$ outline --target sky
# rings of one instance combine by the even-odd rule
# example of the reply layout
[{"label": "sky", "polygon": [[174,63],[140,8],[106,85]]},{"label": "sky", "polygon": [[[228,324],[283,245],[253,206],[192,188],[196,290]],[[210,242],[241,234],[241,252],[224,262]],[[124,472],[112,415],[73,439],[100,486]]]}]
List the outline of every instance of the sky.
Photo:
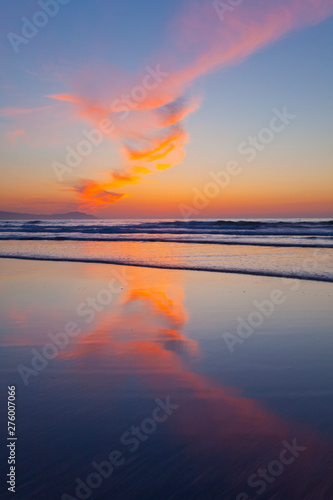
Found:
[{"label": "sky", "polygon": [[171,0],[160,2],[150,0],[119,2],[107,0],[11,0],[1,18],[1,75],[0,115],[1,167],[0,210],[35,213],[61,213],[77,210],[107,218],[306,217],[331,217],[333,205],[332,133],[333,117],[332,101],[333,73],[331,58],[333,39],[333,0],[238,0]]}]

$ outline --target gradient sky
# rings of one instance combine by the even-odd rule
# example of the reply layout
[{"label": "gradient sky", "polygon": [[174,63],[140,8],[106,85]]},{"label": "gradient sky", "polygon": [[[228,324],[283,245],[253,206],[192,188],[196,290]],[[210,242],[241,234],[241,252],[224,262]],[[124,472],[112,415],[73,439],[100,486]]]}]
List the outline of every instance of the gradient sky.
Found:
[{"label": "gradient sky", "polygon": [[[16,54],[8,33],[22,36],[23,17],[44,21],[34,14],[42,9],[36,0],[11,0],[0,18],[2,75],[0,107],[1,153],[1,210],[37,213],[50,213],[80,210],[107,217],[161,217],[182,218],[184,206],[195,210],[191,215],[197,217],[331,217],[333,208],[332,131],[333,119],[332,90],[333,0],[244,0],[221,20],[212,1],[169,0],[165,2],[129,0],[125,2],[101,0],[71,0],[65,5],[58,5],[59,11],[25,43],[18,42]],[[269,125],[275,108],[282,111],[284,107],[296,117],[249,162],[238,150],[239,145]],[[97,128],[106,120],[112,120],[113,128],[74,169],[66,163],[66,147],[75,148],[85,138],[83,132]],[[231,160],[239,162],[241,172],[199,208],[195,204],[195,190],[203,192],[211,180],[208,173],[223,171]],[[143,81],[150,82],[139,99],[130,101],[136,107],[128,113],[122,95],[130,95]],[[147,66],[154,69],[158,65],[168,75],[152,89],[153,79],[147,79]],[[56,174],[54,161],[66,167],[61,176]]]}]

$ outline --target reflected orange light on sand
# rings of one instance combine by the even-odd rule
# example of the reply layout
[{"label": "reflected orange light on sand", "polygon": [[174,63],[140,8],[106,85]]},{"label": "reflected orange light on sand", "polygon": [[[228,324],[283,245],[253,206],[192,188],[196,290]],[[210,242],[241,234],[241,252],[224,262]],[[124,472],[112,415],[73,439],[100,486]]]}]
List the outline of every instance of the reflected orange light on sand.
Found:
[{"label": "reflected orange light on sand", "polygon": [[[168,424],[173,433],[187,446],[199,446],[202,459],[207,458],[209,464],[212,454],[223,452],[230,457],[230,482],[237,492],[240,482],[240,474],[246,478],[258,468],[278,457],[283,447],[282,442],[287,440],[291,445],[297,436],[297,443],[306,448],[291,470],[287,472],[278,480],[280,491],[300,496],[304,489],[309,492],[314,486],[305,482],[304,473],[316,455],[327,456],[330,450],[326,448],[321,436],[303,426],[294,426],[266,409],[257,401],[242,396],[238,389],[225,387],[219,382],[199,373],[194,373],[187,362],[200,359],[200,350],[197,342],[186,338],[183,332],[187,319],[187,314],[183,304],[184,297],[182,288],[178,283],[171,293],[164,275],[156,286],[143,285],[141,271],[134,270],[134,277],[130,287],[122,298],[113,320],[109,317],[103,318],[94,330],[83,338],[66,357],[81,358],[96,353],[110,356],[110,371],[117,376],[113,382],[126,374],[132,373],[136,377],[137,383],[150,393],[168,396],[178,393],[188,395],[177,411],[177,418],[170,419]],[[252,467],[248,470],[238,470],[232,460],[236,455]],[[207,477],[218,479],[218,467],[206,466]],[[323,488],[329,486],[330,474],[319,470]],[[85,366],[80,363],[80,370]]]},{"label": "reflected orange light on sand", "polygon": [[[72,368],[81,373],[85,384],[92,383],[91,374],[99,369],[98,359],[106,359],[106,385],[109,389],[127,377],[133,377],[136,386],[149,398],[170,397],[172,402],[181,405],[164,426],[178,439],[189,454],[200,450],[200,462],[205,461],[206,480],[220,482],[220,461],[223,456],[224,474],[228,474],[229,482],[236,491],[258,467],[263,467],[279,456],[284,440],[292,445],[294,440],[300,445],[306,448],[295,462],[275,481],[279,486],[279,492],[290,498],[305,498],[305,493],[318,491],[317,487],[306,474],[309,467],[319,469],[311,476],[319,480],[322,491],[327,491],[331,483],[331,471],[315,461],[318,455],[328,462],[332,450],[319,433],[308,429],[305,425],[295,425],[264,407],[262,403],[248,397],[244,397],[239,389],[231,388],[217,380],[194,370],[195,363],[201,360],[202,355],[197,341],[186,337],[185,332],[188,315],[184,305],[184,293],[180,273],[156,270],[152,273],[140,268],[132,268],[129,286],[110,309],[98,315],[96,323],[88,332],[83,332],[64,350],[59,353],[58,358],[72,360]],[[25,312],[14,310],[10,311],[14,321],[25,321]],[[96,265],[87,264],[84,269],[90,269],[88,274],[96,272]],[[34,324],[32,315],[28,320],[30,325]]]},{"label": "reflected orange light on sand", "polygon": [[[165,273],[161,273],[161,277],[157,284],[143,286],[142,279],[142,273],[140,269],[132,268],[129,288],[120,299],[118,304],[110,312],[107,316],[101,315],[93,329],[87,333],[83,333],[70,351],[59,355],[68,358],[78,358],[94,351],[99,351],[102,344],[103,352],[109,352],[112,357],[117,353],[123,357],[125,365],[127,366],[126,358],[127,354],[132,358],[134,351],[138,358],[145,358],[138,364],[148,370],[160,366],[172,366],[174,362],[180,370],[178,357],[178,353],[193,356],[199,356],[198,342],[186,338],[182,331],[187,321],[187,314],[183,304],[184,294],[181,286],[167,281]],[[138,365],[137,360],[134,365]]]}]

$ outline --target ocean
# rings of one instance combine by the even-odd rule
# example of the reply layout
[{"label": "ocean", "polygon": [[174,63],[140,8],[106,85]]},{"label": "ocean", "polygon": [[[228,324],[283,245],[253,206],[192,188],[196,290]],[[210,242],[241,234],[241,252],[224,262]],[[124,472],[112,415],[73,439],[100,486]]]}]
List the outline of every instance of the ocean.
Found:
[{"label": "ocean", "polygon": [[328,281],[333,281],[333,221],[328,219],[273,219],[239,220],[202,219],[198,220],[151,219],[109,220],[0,221],[0,238],[1,242],[0,257],[5,257],[121,264],[163,268],[214,271]]}]

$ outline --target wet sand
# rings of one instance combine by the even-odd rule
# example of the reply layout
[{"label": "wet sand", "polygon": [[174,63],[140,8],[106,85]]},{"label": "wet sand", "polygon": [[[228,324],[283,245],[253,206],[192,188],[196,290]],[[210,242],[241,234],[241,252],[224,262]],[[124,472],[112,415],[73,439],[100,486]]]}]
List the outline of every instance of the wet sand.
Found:
[{"label": "wet sand", "polygon": [[18,469],[16,498],[24,500],[85,498],[108,499],[217,499],[226,500],[271,499],[333,499],[333,473],[332,284],[235,274],[133,267],[89,263],[47,262],[0,259],[1,323],[0,347],[1,369],[5,379],[1,389],[1,400],[6,401],[6,386],[15,384],[17,388]]}]

